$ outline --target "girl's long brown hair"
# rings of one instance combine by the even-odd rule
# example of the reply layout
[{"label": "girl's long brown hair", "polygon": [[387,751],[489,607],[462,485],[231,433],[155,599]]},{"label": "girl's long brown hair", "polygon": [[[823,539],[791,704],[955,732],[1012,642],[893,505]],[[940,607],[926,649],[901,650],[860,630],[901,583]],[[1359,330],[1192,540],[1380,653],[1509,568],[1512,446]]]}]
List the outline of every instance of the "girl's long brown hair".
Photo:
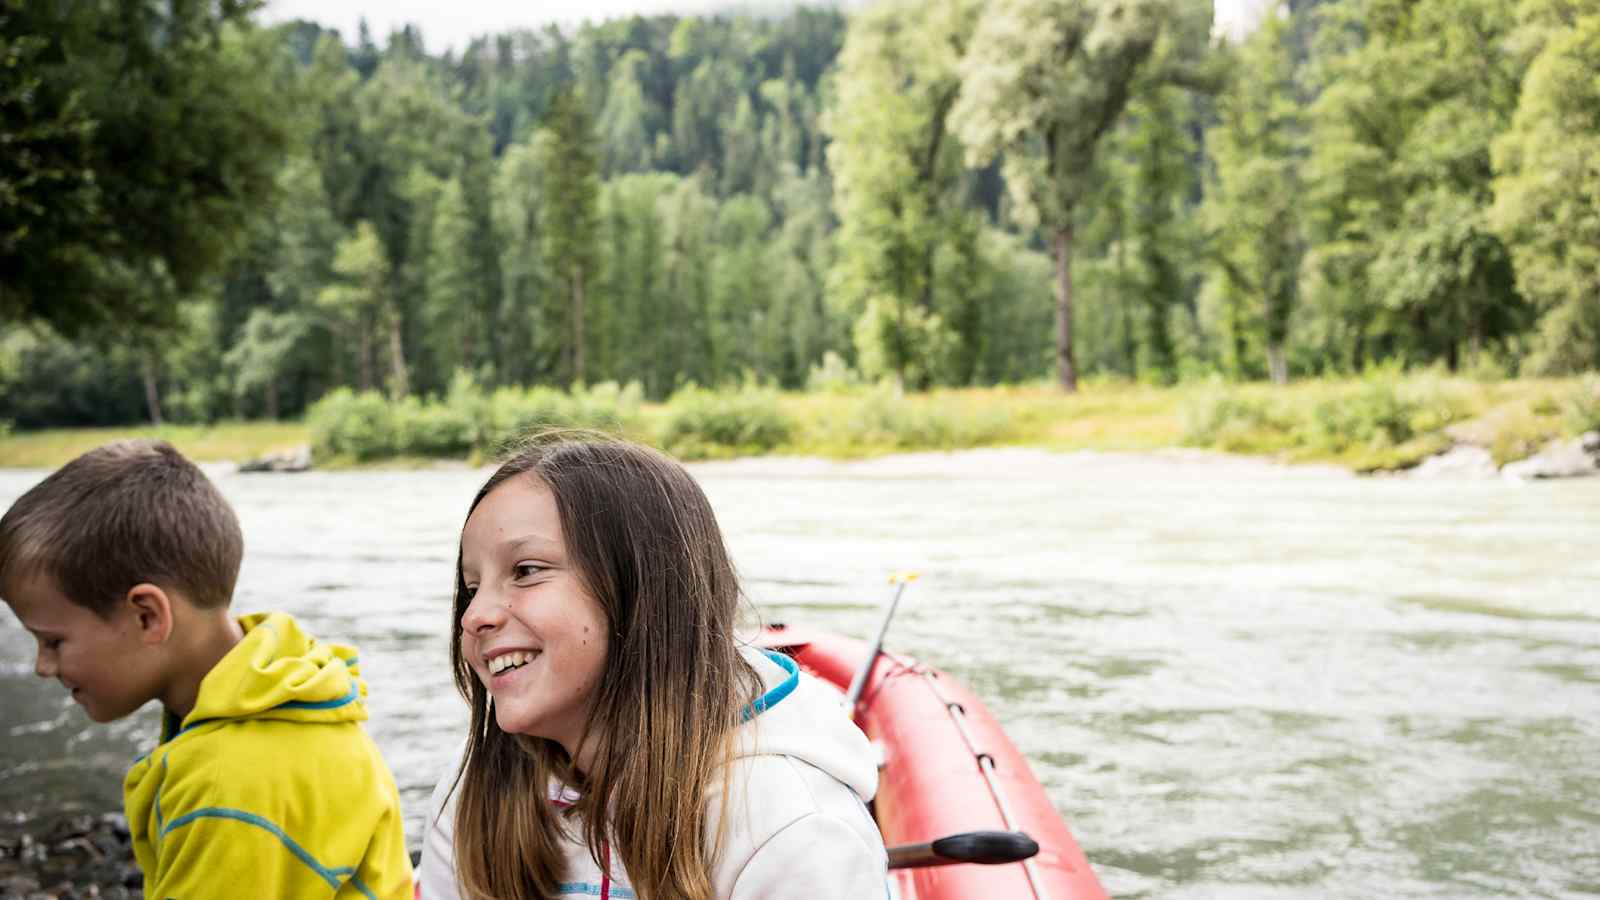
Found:
[{"label": "girl's long brown hair", "polygon": [[[602,869],[620,861],[639,898],[707,900],[712,897],[711,866],[723,828],[707,846],[705,798],[731,754],[743,709],[759,693],[760,679],[740,654],[733,634],[741,590],[709,502],[682,465],[650,449],[601,436],[555,433],[536,438],[494,472],[477,494],[467,515],[498,485],[515,477],[537,478],[555,497],[568,558],[603,610],[610,630],[607,654],[584,736],[598,748],[588,772],[578,773],[558,742],[500,731],[487,692],[462,654],[459,635],[450,648],[455,683],[471,708],[471,731],[455,789],[460,792],[455,825],[455,862],[463,896],[493,900],[553,898],[563,877],[562,833],[570,821],[582,821],[584,842]],[[563,812],[547,800],[551,784],[575,787],[582,799]],[[453,621],[458,628],[468,602],[458,553]]]}]

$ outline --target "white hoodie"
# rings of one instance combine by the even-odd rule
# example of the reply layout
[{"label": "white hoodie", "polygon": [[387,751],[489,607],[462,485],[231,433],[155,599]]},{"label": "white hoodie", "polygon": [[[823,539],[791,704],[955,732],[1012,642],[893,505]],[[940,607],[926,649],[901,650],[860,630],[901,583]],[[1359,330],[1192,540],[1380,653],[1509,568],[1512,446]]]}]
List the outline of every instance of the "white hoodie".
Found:
[{"label": "white hoodie", "polygon": [[[747,649],[746,656],[761,677],[766,690],[738,735],[726,836],[713,865],[712,880],[717,900],[796,900],[822,897],[846,900],[882,900],[886,895],[886,856],[881,837],[865,806],[877,789],[877,772],[870,744],[844,713],[839,695],[798,670],[788,658]],[[451,790],[464,748],[463,744],[438,783],[430,801],[418,880],[421,900],[459,900],[452,856],[456,798]],[[625,900],[636,896],[619,861],[612,857],[610,879],[604,877],[581,840],[568,838],[566,874],[559,894]],[[721,805],[719,787],[706,798],[708,835],[715,835]]]}]

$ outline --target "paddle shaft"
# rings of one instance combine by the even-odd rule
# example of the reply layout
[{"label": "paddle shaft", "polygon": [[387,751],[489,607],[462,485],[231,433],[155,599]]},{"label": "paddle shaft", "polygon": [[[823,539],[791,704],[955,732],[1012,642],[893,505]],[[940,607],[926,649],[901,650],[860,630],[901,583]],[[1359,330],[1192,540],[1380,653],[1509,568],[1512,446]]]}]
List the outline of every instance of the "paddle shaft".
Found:
[{"label": "paddle shaft", "polygon": [[882,618],[875,640],[867,657],[856,672],[846,693],[845,708],[853,714],[854,710],[877,658],[881,652],[888,628],[896,611],[898,604],[910,578],[898,578],[897,588]]}]

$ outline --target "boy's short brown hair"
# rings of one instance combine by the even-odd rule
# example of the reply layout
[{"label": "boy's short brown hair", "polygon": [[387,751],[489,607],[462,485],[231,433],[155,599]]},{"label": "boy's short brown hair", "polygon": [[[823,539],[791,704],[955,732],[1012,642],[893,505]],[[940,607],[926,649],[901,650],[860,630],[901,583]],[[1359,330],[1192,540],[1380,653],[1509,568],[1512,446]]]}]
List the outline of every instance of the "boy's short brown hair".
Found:
[{"label": "boy's short brown hair", "polygon": [[231,600],[243,553],[242,534],[234,511],[202,471],[163,440],[127,440],[107,444],[77,457],[25,493],[0,519],[0,589],[8,589],[17,578],[47,574],[69,599],[105,618],[131,587],[145,582],[180,591],[187,600],[202,608],[226,607]]}]

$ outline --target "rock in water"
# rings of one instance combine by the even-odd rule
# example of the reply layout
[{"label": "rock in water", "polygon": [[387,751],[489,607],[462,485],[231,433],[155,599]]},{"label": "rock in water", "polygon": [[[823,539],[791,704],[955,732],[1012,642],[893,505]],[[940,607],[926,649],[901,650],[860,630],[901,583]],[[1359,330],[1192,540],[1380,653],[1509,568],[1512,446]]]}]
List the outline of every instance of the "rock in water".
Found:
[{"label": "rock in water", "polygon": [[242,462],[238,466],[238,472],[302,472],[312,469],[312,455],[309,445],[301,445],[291,450],[268,454],[259,458]]},{"label": "rock in water", "polygon": [[1501,475],[1512,480],[1582,477],[1600,475],[1600,432],[1589,432],[1576,439],[1552,443],[1539,453],[1527,459],[1508,464],[1501,469]]},{"label": "rock in water", "polygon": [[1461,478],[1484,479],[1497,477],[1499,471],[1490,452],[1485,448],[1465,444],[1455,446],[1448,451],[1428,458],[1407,473],[1411,478]]}]

